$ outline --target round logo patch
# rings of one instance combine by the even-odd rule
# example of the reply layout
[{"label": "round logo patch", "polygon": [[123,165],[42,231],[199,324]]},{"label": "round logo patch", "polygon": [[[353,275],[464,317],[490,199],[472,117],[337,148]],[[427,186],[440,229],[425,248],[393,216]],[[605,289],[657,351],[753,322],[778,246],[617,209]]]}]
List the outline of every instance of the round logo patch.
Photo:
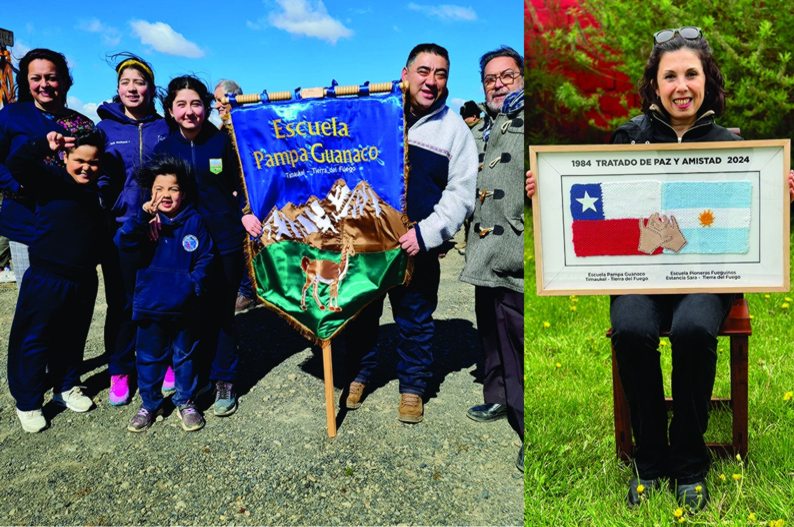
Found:
[{"label": "round logo patch", "polygon": [[184,237],[182,241],[182,245],[184,249],[188,252],[192,252],[196,250],[199,244],[198,239],[194,235],[190,234]]}]

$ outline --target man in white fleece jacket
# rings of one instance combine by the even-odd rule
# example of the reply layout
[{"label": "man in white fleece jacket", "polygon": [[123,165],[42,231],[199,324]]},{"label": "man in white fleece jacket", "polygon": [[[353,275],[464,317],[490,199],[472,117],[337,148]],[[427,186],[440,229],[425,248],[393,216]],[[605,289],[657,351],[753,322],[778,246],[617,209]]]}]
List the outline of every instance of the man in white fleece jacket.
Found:
[{"label": "man in white fleece jacket", "polygon": [[[414,225],[400,240],[402,248],[414,258],[413,278],[409,285],[397,287],[389,292],[394,318],[399,330],[397,374],[400,385],[400,400],[398,420],[416,424],[423,419],[423,399],[427,385],[431,379],[433,358],[431,347],[434,330],[433,313],[437,305],[440,270],[438,255],[440,245],[454,235],[474,207],[478,154],[472,135],[461,117],[446,106],[449,59],[447,50],[438,44],[418,44],[410,53],[402,74],[402,81],[408,85],[405,111],[408,142],[408,159],[409,171],[405,213]],[[355,409],[361,405],[362,396],[377,364],[377,340],[379,320],[384,305],[382,297],[365,308],[346,330],[348,348],[353,370],[353,377],[346,400],[347,409]]]}]

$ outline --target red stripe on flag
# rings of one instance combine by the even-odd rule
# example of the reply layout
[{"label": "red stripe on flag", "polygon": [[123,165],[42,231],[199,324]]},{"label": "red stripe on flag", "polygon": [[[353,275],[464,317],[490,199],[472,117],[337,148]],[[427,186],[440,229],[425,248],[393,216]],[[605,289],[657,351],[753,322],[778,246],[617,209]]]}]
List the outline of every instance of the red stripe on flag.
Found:
[{"label": "red stripe on flag", "polygon": [[[638,251],[639,239],[639,218],[634,219],[588,220],[573,221],[573,242],[575,255],[580,257],[595,256],[642,255],[648,254]],[[659,247],[653,254],[661,254],[663,248]]]}]

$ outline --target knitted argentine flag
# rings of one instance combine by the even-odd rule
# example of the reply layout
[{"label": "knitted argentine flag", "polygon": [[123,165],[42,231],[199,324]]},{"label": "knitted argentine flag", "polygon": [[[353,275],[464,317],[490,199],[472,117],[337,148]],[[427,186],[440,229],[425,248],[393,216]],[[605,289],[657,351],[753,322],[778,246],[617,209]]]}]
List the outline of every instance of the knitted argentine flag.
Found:
[{"label": "knitted argentine flag", "polygon": [[664,214],[676,216],[681,231],[687,241],[680,254],[690,253],[701,254],[743,254],[749,252],[749,244],[751,213],[752,185],[749,181],[734,181],[732,182],[670,182],[662,185],[661,207]]}]

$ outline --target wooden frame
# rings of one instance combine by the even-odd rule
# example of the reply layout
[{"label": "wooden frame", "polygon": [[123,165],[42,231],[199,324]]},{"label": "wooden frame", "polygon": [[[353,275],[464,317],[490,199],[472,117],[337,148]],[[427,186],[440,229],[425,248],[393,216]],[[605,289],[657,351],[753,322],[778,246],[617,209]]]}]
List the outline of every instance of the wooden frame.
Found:
[{"label": "wooden frame", "polygon": [[[790,140],[766,140],[676,144],[530,146],[530,167],[537,181],[533,207],[537,294],[539,295],[789,291],[789,198],[787,178],[790,166]],[[654,224],[652,213],[659,213]]]}]

